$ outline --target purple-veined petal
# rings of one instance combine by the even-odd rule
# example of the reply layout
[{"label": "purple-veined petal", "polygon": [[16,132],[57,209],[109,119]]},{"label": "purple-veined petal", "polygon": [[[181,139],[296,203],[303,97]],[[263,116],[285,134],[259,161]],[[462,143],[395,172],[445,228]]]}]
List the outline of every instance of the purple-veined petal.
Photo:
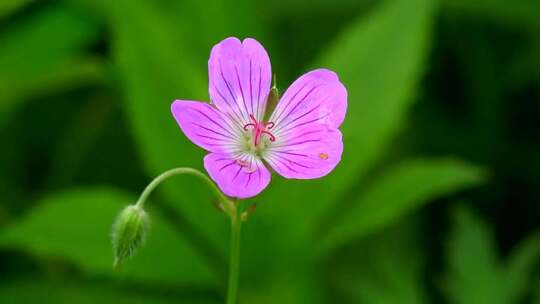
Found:
[{"label": "purple-veined petal", "polygon": [[271,177],[269,170],[264,165],[260,159],[250,154],[239,154],[235,155],[220,153],[211,153],[204,157],[204,166],[211,178],[215,181],[222,192],[228,196],[244,199],[255,196],[265,189],[269,184]]},{"label": "purple-veined petal", "polygon": [[342,135],[338,129],[328,129],[325,125],[320,125],[315,127],[307,127],[295,129],[286,135],[276,139],[272,146],[268,151],[264,158],[277,173],[286,178],[305,179],[309,179],[318,178],[326,175],[333,170],[340,161],[343,150]]},{"label": "purple-veined petal", "polygon": [[303,75],[299,78],[287,89],[276,107],[269,120],[275,124],[272,132],[278,138],[296,128],[303,128],[310,127],[315,128],[319,125],[324,125],[330,129],[335,129],[339,127],[343,121],[345,116],[347,105],[347,91],[334,72],[324,69],[317,69]]},{"label": "purple-veined petal", "polygon": [[204,102],[177,100],[172,103],[171,108],[172,113],[178,124],[184,133],[192,142],[206,150],[212,152],[223,152],[232,153],[237,151],[241,148],[240,140],[242,135],[240,127],[212,106]]},{"label": "purple-veined petal", "polygon": [[220,42],[212,48],[208,66],[209,72],[209,93],[212,101],[220,111],[243,125],[252,121],[248,115],[252,114],[258,120],[262,120],[271,83],[271,66],[269,58],[263,46],[256,40],[247,37],[242,43],[238,38],[230,37]]}]

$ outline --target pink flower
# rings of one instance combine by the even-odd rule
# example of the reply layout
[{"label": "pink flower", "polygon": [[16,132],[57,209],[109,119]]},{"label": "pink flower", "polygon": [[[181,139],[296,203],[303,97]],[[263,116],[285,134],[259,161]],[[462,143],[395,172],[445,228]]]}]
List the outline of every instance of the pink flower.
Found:
[{"label": "pink flower", "polygon": [[191,141],[210,152],[204,159],[204,165],[210,176],[224,193],[231,197],[244,198],[253,197],[266,188],[272,176],[266,165],[272,167],[277,173],[286,178],[303,179],[319,178],[331,172],[340,161],[343,148],[341,133],[338,129],[344,119],[347,106],[347,91],[334,72],[324,69],[317,69],[303,75],[292,84],[285,92],[271,115],[265,120],[266,105],[270,90],[272,76],[269,58],[265,50],[259,42],[250,38],[241,41],[237,38],[231,37],[220,42],[212,49],[209,61],[209,92],[212,103],[182,100],[174,101],[171,108],[174,117],[182,130]]}]

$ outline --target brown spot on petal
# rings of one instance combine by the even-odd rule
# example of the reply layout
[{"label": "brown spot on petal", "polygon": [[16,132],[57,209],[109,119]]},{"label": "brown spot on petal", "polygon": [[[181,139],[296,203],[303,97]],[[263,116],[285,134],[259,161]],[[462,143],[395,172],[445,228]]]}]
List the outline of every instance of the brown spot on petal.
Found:
[{"label": "brown spot on petal", "polygon": [[327,160],[329,156],[327,155],[329,154],[324,153],[320,153],[319,156],[319,158],[323,160]]}]

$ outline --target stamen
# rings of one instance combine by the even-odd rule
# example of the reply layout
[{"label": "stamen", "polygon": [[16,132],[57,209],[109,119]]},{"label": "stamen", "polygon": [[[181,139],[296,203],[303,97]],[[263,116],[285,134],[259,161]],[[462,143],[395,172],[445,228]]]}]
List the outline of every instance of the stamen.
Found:
[{"label": "stamen", "polygon": [[255,115],[251,114],[249,115],[251,119],[253,122],[253,123],[258,124],[258,122],[254,116]]},{"label": "stamen", "polygon": [[276,138],[275,137],[273,134],[268,131],[265,131],[265,130],[260,133],[269,135],[270,138],[269,138],[271,142],[274,142]]},{"label": "stamen", "polygon": [[246,131],[247,131],[249,126],[250,127],[256,128],[256,124],[252,123],[247,123],[249,124],[244,125],[243,129]]}]

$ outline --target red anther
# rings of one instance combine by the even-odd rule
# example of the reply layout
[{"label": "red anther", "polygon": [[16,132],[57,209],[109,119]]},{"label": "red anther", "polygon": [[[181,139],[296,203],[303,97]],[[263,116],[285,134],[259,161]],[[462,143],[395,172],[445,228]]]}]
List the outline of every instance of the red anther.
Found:
[{"label": "red anther", "polygon": [[253,127],[254,129],[256,128],[256,124],[252,123],[249,123],[247,124],[242,128],[246,131],[248,130],[248,127]]},{"label": "red anther", "polygon": [[255,115],[251,114],[249,115],[252,121],[256,124],[258,124],[258,122],[254,116]]},{"label": "red anther", "polygon": [[271,138],[269,138],[271,142],[274,142],[276,139],[274,135],[268,131],[265,131],[265,130],[260,133],[262,134],[266,134]]}]

